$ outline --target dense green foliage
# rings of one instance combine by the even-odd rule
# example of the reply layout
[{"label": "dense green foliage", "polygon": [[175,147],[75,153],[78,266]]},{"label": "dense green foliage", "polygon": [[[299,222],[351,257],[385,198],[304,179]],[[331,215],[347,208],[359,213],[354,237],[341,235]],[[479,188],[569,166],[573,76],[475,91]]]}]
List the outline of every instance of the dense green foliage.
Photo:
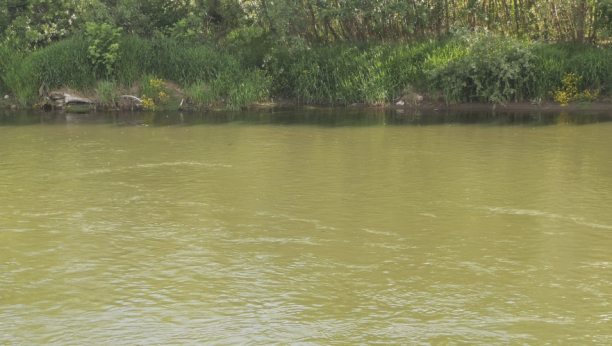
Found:
[{"label": "dense green foliage", "polygon": [[[230,108],[239,108],[268,97],[270,81],[263,71],[244,67],[236,57],[223,50],[216,49],[212,46],[186,42],[178,39],[168,38],[153,40],[142,39],[135,36],[125,36],[118,43],[118,57],[115,68],[105,74],[106,77],[122,86],[131,86],[140,81],[146,75],[145,81],[150,78],[174,81],[185,87],[199,84],[206,85],[210,93],[209,103],[223,97]],[[99,90],[108,89],[107,85],[98,85],[97,80],[101,66],[91,61],[89,41],[76,39],[67,39],[24,56],[5,47],[0,50],[0,91],[13,93],[25,104],[34,101],[38,95],[38,88],[44,82],[51,89],[65,87],[88,90],[94,89]]]},{"label": "dense green foliage", "polygon": [[6,0],[0,3],[0,41],[12,40],[23,46],[33,47],[45,45],[85,30],[87,22],[123,28],[126,33],[150,38],[163,36],[204,38],[210,41],[220,42],[233,35],[263,35],[276,41],[295,44],[303,41],[309,44],[328,42],[350,41],[355,42],[368,40],[391,41],[403,38],[421,38],[448,34],[453,27],[480,28],[507,37],[560,41],[591,42],[607,42],[612,30],[612,0],[387,0],[383,1],[365,0],[247,0]]},{"label": "dense green foliage", "polygon": [[[175,82],[184,89],[187,100],[203,105],[222,99],[232,108],[240,108],[269,97],[290,97],[302,103],[344,105],[353,103],[386,104],[393,102],[407,93],[417,91],[448,102],[491,102],[504,103],[516,100],[551,99],[551,92],[559,88],[566,72],[582,77],[580,88],[598,90],[605,95],[610,95],[612,83],[612,50],[589,45],[532,43],[485,34],[465,34],[441,40],[425,40],[408,43],[377,44],[373,43],[327,45],[268,51],[262,64],[253,59],[247,46],[242,51],[177,38],[143,39],[133,35],[123,36],[118,42],[119,56],[114,70],[107,74],[106,83],[128,87],[149,79],[161,79]],[[0,89],[15,94],[22,104],[35,101],[39,87],[44,81],[50,89],[65,87],[95,91],[106,99],[111,98],[108,84],[101,84],[96,77],[99,66],[90,61],[88,41],[67,39],[25,55],[4,47],[0,49]]]},{"label": "dense green foliage", "polygon": [[504,103],[515,100],[546,99],[559,88],[566,72],[581,77],[581,86],[609,96],[612,79],[612,51],[607,48],[612,32],[612,0],[310,0],[8,0],[0,3],[0,91],[11,93],[24,105],[38,100],[38,87],[44,82],[49,89],[64,87],[92,90],[108,103],[115,101],[111,88],[128,88],[146,84],[146,78],[172,81],[182,88],[186,99],[201,106],[222,100],[232,109],[271,97],[291,97],[302,103],[349,104],[357,102],[389,104],[410,93],[428,94],[431,98],[454,102],[482,101]]},{"label": "dense green foliage", "polygon": [[120,55],[119,52],[119,41],[121,34],[122,28],[114,28],[105,23],[99,25],[95,23],[87,22],[86,36],[88,40],[88,52],[90,59],[96,70],[103,70],[106,75],[111,74],[115,68],[115,64]]},{"label": "dense green foliage", "polygon": [[350,46],[323,46],[290,53],[278,53],[267,62],[274,80],[273,93],[292,97],[307,103],[330,103],[349,104],[355,102],[364,102],[372,104],[390,103],[408,90],[416,90],[429,93],[432,98],[440,98],[448,102],[492,102],[503,103],[519,100],[545,99],[551,97],[550,93],[560,86],[565,73],[573,73],[583,77],[581,88],[597,90],[609,95],[612,91],[612,50],[592,46],[561,43],[554,44],[532,43],[485,34],[475,34],[440,40],[434,40],[402,44]]}]

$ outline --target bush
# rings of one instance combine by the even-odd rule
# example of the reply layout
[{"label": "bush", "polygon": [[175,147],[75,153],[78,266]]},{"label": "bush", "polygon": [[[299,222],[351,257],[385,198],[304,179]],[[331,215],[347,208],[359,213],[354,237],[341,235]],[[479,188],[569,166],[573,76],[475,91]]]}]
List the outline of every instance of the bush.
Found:
[{"label": "bush", "polygon": [[468,102],[473,101],[505,103],[512,100],[518,100],[534,94],[534,86],[537,82],[536,76],[534,72],[537,59],[530,49],[528,44],[512,39],[498,37],[486,34],[472,36],[467,49],[467,54],[449,60],[440,67],[430,70],[431,81],[434,86],[444,90],[447,100],[451,102]]},{"label": "bush", "polygon": [[116,62],[120,56],[119,47],[119,41],[123,27],[115,28],[106,23],[100,24],[89,22],[86,25],[86,36],[88,39],[88,52],[89,58],[94,68],[94,72],[102,71],[107,77],[114,71]]}]

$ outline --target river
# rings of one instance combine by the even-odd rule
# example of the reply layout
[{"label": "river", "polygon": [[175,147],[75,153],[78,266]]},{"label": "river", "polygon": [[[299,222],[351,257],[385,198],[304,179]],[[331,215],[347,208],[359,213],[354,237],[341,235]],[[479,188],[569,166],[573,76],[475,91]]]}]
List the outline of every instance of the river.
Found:
[{"label": "river", "polygon": [[612,126],[611,117],[599,114],[453,113],[377,111],[336,109],[197,114],[172,112],[122,114],[0,113],[0,345],[595,345],[612,344]]}]

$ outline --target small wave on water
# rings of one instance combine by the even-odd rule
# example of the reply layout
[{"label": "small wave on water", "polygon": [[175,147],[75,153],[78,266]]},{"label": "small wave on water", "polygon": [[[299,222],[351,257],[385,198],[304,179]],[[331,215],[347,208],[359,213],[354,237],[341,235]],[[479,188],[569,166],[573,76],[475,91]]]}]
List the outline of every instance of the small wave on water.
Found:
[{"label": "small wave on water", "polygon": [[196,162],[192,161],[180,161],[178,162],[165,162],[159,163],[141,164],[132,166],[115,168],[107,168],[97,169],[87,172],[80,174],[83,175],[92,175],[97,174],[108,173],[116,171],[122,171],[139,169],[148,168],[155,168],[169,166],[190,166],[213,167],[217,167],[232,168],[233,166],[231,165],[216,163]]},{"label": "small wave on water", "polygon": [[336,227],[330,226],[322,225],[320,221],[315,219],[310,219],[298,218],[290,215],[284,214],[273,214],[266,212],[256,212],[255,215],[258,216],[265,216],[265,217],[285,219],[292,222],[298,222],[309,223],[314,225],[316,229],[321,230],[338,230]]},{"label": "small wave on water", "polygon": [[597,222],[589,221],[582,217],[570,216],[565,216],[557,214],[547,212],[543,211],[526,209],[521,209],[498,207],[484,207],[480,209],[483,209],[500,214],[521,215],[540,216],[552,219],[571,221],[578,224],[589,227],[603,229],[612,230],[612,226],[604,224]]}]

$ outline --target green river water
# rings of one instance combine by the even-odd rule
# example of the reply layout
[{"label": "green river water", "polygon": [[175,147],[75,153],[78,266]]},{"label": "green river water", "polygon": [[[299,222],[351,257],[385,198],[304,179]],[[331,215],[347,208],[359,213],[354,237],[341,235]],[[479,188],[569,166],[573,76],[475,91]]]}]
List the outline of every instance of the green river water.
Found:
[{"label": "green river water", "polygon": [[0,113],[0,345],[607,345],[612,344],[612,121],[602,114],[408,113],[324,109],[205,114],[157,113],[114,114]]}]

